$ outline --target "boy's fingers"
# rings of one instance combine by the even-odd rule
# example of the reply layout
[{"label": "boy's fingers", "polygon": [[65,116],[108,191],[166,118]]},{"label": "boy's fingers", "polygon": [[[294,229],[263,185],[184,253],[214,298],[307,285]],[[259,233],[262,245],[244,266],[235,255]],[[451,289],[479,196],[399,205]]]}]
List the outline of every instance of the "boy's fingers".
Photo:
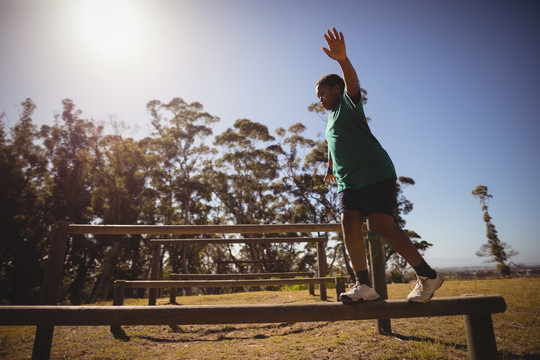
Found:
[{"label": "boy's fingers", "polygon": [[335,40],[335,37],[333,33],[329,30],[327,30],[328,38],[325,33],[325,38],[332,40],[332,41]]},{"label": "boy's fingers", "polygon": [[324,33],[324,37],[328,44],[329,43],[331,42],[331,39],[325,34]]}]

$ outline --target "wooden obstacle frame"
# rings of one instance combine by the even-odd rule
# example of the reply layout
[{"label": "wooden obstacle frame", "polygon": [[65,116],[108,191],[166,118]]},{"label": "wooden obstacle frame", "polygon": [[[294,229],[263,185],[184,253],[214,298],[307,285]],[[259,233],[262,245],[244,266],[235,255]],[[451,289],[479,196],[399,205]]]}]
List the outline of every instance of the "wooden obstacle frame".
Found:
[{"label": "wooden obstacle frame", "polygon": [[[230,225],[100,225],[72,224],[58,220],[52,227],[48,259],[46,267],[42,291],[41,305],[57,305],[62,281],[64,258],[69,235],[85,235],[89,234],[100,235],[144,235],[195,235],[227,233],[246,234],[259,234],[327,232],[336,232],[341,230],[340,224],[252,224]],[[48,359],[50,353],[54,329],[54,325],[37,325],[33,351],[33,359]],[[319,245],[318,250],[319,277],[326,277],[326,255]],[[159,262],[152,262],[151,275],[155,278],[159,271]],[[152,257],[156,259],[159,255],[158,247],[154,245]],[[321,292],[326,290],[322,283]]]},{"label": "wooden obstacle frame", "polygon": [[[233,238],[225,239],[221,238],[173,239],[151,239],[152,249],[152,256],[150,280],[160,280],[160,272],[159,265],[162,245],[172,245],[176,246],[197,245],[222,244],[259,244],[282,243],[316,243],[317,249],[317,257],[318,265],[317,267],[319,278],[326,277],[326,249],[324,245],[327,240],[325,237],[280,237],[276,238]],[[157,297],[157,288],[150,288],[149,296],[148,305],[155,305]],[[321,301],[327,299],[326,284],[325,280],[319,283]],[[172,287],[170,293],[170,302],[174,305],[176,296],[176,288]],[[223,230],[226,233],[233,233],[237,231],[241,225],[231,225],[231,229]],[[310,294],[314,294],[313,282],[308,282]],[[207,275],[216,277],[222,274],[211,274]],[[248,274],[233,274],[241,277]],[[187,276],[192,274],[184,274]],[[229,278],[234,278],[234,275]]]},{"label": "wooden obstacle frame", "polygon": [[142,281],[136,280],[132,281],[124,280],[116,280],[114,283],[114,297],[113,304],[119,306],[124,305],[124,296],[126,288],[147,288],[151,287],[158,288],[167,288],[216,287],[220,288],[227,287],[257,287],[261,286],[300,285],[309,284],[307,285],[322,284],[335,284],[336,294],[337,299],[341,293],[345,291],[345,277],[313,277],[311,278],[296,278],[274,279],[232,279],[210,280],[162,280]]},{"label": "wooden obstacle frame", "polygon": [[380,294],[382,300],[350,305],[332,302],[300,304],[260,305],[193,306],[57,306],[62,279],[64,256],[69,235],[80,234],[150,234],[154,235],[179,234],[235,233],[324,232],[337,232],[341,230],[340,224],[229,225],[185,225],[181,226],[147,225],[76,225],[57,221],[53,226],[40,306],[0,306],[0,325],[37,325],[32,359],[49,359],[55,325],[102,325],[119,326],[123,325],[220,324],[329,321],[377,319],[377,330],[382,334],[390,334],[390,318],[399,318],[463,315],[469,356],[472,360],[497,358],[497,350],[491,314],[506,311],[506,305],[502,296],[466,296],[446,298],[437,298],[422,304],[408,302],[404,300],[386,300],[387,296],[382,245],[379,238],[370,235],[368,243],[375,290]]}]

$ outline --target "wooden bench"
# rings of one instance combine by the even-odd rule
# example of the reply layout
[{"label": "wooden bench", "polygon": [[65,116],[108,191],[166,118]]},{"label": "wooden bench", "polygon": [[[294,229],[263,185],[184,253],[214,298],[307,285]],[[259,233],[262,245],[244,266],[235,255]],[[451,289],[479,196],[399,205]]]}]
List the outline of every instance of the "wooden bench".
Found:
[{"label": "wooden bench", "polygon": [[325,277],[323,278],[315,277],[309,278],[296,278],[274,279],[243,279],[227,280],[223,279],[217,280],[152,280],[148,281],[144,280],[116,280],[114,283],[114,297],[113,304],[119,306],[123,305],[124,301],[125,288],[180,288],[203,287],[246,287],[267,286],[317,284],[330,284],[334,283],[336,286],[336,300],[340,296],[338,295],[345,291],[345,287],[346,277]]},{"label": "wooden bench", "polygon": [[[243,273],[221,274],[193,274],[173,273],[169,275],[170,280],[212,280],[253,279],[276,278],[285,278],[306,277],[311,278],[315,276],[315,273],[310,271],[306,271],[302,272],[285,272],[263,273]],[[170,303],[172,304],[176,303],[176,288],[171,288],[170,293]],[[309,294],[313,296],[315,295],[313,284],[308,284]]]},{"label": "wooden bench", "polygon": [[0,306],[0,325],[37,325],[45,328],[64,325],[83,326],[109,325],[113,326],[130,325],[164,325],[266,323],[364,320],[384,318],[404,318],[464,315],[465,328],[469,358],[475,360],[497,358],[497,350],[491,314],[504,312],[507,305],[501,296],[493,295],[487,296],[476,295],[456,297],[435,298],[426,303],[411,303],[404,300],[384,300],[365,302],[359,304],[347,305],[336,302],[330,302],[283,304],[177,306],[173,305],[161,306],[31,306]]}]

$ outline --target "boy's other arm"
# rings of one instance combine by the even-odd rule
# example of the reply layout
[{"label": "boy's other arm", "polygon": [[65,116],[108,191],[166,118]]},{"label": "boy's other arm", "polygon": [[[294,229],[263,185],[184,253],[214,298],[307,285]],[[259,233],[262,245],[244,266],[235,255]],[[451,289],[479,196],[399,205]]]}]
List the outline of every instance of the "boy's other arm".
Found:
[{"label": "boy's other arm", "polygon": [[[333,163],[329,156],[328,161],[328,170],[324,177],[324,181],[331,183],[336,183],[337,181],[336,177],[335,176],[332,171],[333,171]],[[331,172],[333,173],[330,173]]]},{"label": "boy's other arm", "polygon": [[334,28],[332,33],[329,29],[324,36],[329,47],[322,50],[331,58],[337,61],[342,71],[345,84],[345,90],[352,100],[356,103],[361,99],[359,80],[356,72],[346,53],[346,48],[343,34]]}]

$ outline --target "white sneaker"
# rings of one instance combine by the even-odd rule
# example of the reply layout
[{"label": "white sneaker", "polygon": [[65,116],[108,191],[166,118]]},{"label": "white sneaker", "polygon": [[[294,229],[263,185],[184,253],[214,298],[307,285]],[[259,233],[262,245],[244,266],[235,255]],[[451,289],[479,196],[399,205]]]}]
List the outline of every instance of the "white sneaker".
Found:
[{"label": "white sneaker", "polygon": [[417,275],[417,280],[413,288],[413,289],[407,297],[407,300],[413,302],[425,302],[429,301],[432,297],[435,291],[440,288],[444,281],[438,272],[436,278],[432,279],[425,277]]},{"label": "white sneaker", "polygon": [[359,282],[355,282],[357,283],[349,285],[350,289],[346,292],[340,294],[339,299],[341,301],[344,303],[349,303],[356,302],[360,300],[372,301],[379,299],[379,296],[373,288],[364,284],[360,284]]}]

